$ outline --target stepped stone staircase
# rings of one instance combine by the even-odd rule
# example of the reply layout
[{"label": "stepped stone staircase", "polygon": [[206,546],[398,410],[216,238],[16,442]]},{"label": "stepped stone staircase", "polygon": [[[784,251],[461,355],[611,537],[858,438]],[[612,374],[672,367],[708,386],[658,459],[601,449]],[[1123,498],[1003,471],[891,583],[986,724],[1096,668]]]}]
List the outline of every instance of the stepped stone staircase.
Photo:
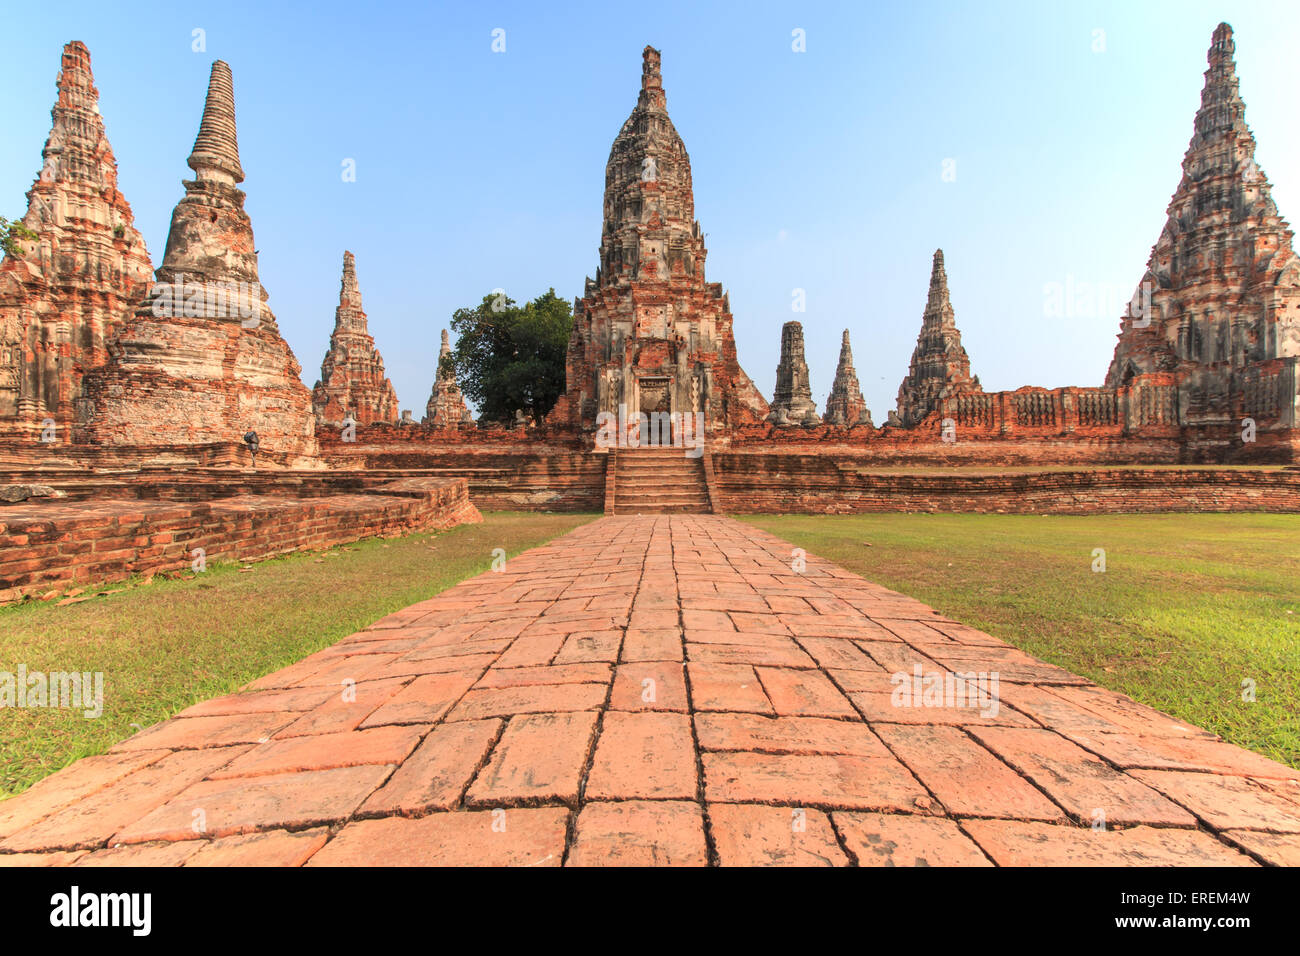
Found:
[{"label": "stepped stone staircase", "polygon": [[707,452],[701,457],[688,457],[682,448],[667,447],[636,449],[612,449],[607,453],[605,513],[622,515],[677,514],[706,514],[719,513],[711,481],[711,461]]}]

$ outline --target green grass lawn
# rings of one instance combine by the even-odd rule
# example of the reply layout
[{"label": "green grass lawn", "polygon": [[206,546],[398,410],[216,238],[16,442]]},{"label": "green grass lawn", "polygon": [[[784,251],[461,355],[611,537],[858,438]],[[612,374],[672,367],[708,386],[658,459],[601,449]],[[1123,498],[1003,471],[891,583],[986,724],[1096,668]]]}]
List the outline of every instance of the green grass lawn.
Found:
[{"label": "green grass lawn", "polygon": [[15,674],[20,663],[32,671],[99,671],[104,673],[104,712],[95,720],[68,709],[5,709],[0,724],[0,795],[14,794],[75,759],[104,750],[135,732],[202,700],[228,692],[333,643],[393,611],[428,598],[466,578],[489,569],[495,547],[511,555],[536,546],[593,519],[593,515],[487,513],[484,523],[387,540],[372,539],[320,552],[303,553],[259,563],[242,572],[238,564],[212,565],[191,580],[162,580],[68,606],[32,603],[0,609],[0,670]]},{"label": "green grass lawn", "polygon": [[[1049,516],[891,514],[844,516],[751,516],[744,519],[808,551],[908,595],[1039,657],[1280,761],[1300,768],[1300,516],[1256,514]],[[1105,572],[1093,572],[1094,548],[1105,550]],[[1255,681],[1255,702],[1242,700],[1245,680]]]}]

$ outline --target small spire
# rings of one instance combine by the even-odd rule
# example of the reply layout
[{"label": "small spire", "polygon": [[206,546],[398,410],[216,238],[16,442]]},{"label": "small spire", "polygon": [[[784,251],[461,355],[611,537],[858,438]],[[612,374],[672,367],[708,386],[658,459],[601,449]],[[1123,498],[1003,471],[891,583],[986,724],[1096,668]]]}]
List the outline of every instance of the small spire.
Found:
[{"label": "small spire", "polygon": [[666,107],[666,97],[662,87],[661,64],[661,55],[659,51],[648,45],[643,49],[643,71],[639,104],[645,106],[652,106],[662,109]]},{"label": "small spire", "polygon": [[61,68],[56,85],[60,92],[75,90],[82,90],[94,94],[93,80],[89,50],[82,41],[69,41],[63,48]]},{"label": "small spire", "polygon": [[848,329],[844,329],[842,335],[841,363],[847,356],[851,363],[850,333]]},{"label": "small spire", "polygon": [[949,306],[949,295],[943,251],[939,248],[934,254],[926,309],[927,313],[943,309]]},{"label": "small spire", "polygon": [[451,349],[449,342],[449,337],[448,330],[444,329],[441,332],[441,338],[440,357],[450,355]]},{"label": "small spire", "polygon": [[1233,40],[1233,32],[1231,26],[1225,22],[1221,22],[1216,28],[1213,35],[1211,47],[1207,54],[1207,61],[1213,66],[1225,60],[1231,61],[1235,51],[1235,44]]},{"label": "small spire", "polygon": [[349,251],[344,251],[340,297],[340,305],[346,307],[361,308],[361,299],[355,266],[355,256]]},{"label": "small spire", "polygon": [[187,163],[202,179],[204,172],[218,171],[219,175],[211,178],[231,178],[234,183],[243,182],[244,174],[239,159],[232,75],[227,63],[218,59],[212,66],[201,126],[192,151]]}]

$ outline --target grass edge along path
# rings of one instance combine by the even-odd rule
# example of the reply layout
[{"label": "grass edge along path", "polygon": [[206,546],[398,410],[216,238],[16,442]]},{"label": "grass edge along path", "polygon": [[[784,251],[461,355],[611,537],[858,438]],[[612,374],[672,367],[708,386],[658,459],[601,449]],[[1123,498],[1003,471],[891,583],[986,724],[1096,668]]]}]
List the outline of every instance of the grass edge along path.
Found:
[{"label": "grass edge along path", "polygon": [[[908,595],[1038,657],[1278,761],[1300,769],[1300,546],[1300,515],[1243,513],[1067,516],[949,514],[751,515],[740,518],[872,581]],[[1093,570],[1104,551],[1104,570]]]},{"label": "grass edge along path", "polygon": [[598,517],[594,514],[487,512],[482,523],[391,538],[370,538],[320,551],[300,552],[252,564],[210,563],[204,573],[177,579],[157,578],[145,587],[129,581],[86,590],[115,592],[64,607],[35,601],[0,609],[0,673],[35,672],[102,672],[103,715],[87,720],[82,709],[0,708],[0,801],[79,758],[100,753],[136,732],[203,700],[230,692],[334,643],[394,611],[426,599],[491,567],[494,549],[504,549],[507,558],[540,545]]}]

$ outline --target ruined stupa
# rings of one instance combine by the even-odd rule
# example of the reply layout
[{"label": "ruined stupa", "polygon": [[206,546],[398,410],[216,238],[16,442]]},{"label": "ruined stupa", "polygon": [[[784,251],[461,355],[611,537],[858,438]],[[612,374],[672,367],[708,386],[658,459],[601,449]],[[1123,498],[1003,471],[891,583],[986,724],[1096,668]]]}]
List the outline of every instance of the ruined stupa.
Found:
[{"label": "ruined stupa", "polygon": [[1223,22],[1214,30],[1194,132],[1182,163],[1183,175],[1168,206],[1166,223],[1150,254],[1145,274],[1125,315],[1105,384],[1120,387],[1151,373],[1171,373],[1178,388],[1178,420],[1183,426],[1232,425],[1243,415],[1258,420],[1259,427],[1290,428],[1297,420],[1297,358],[1300,354],[1300,262],[1292,248],[1293,232],[1277,210],[1267,178],[1255,161],[1256,140],[1247,125],[1234,62],[1235,44],[1231,27]]},{"label": "ruined stupa", "polygon": [[22,223],[38,237],[22,243],[22,254],[6,257],[0,267],[0,433],[35,435],[49,418],[58,425],[51,433],[58,443],[69,440],[84,371],[107,360],[106,343],[147,290],[152,269],[145,243],[134,225],[131,207],[117,187],[117,164],[106,135],[86,45],[76,40],[64,46],[50,133],[42,153],[44,165],[27,195],[28,207]]},{"label": "ruined stupa", "polygon": [[548,417],[548,423],[594,431],[599,412],[636,419],[639,413],[702,414],[711,442],[726,442],[729,428],[760,423],[769,408],[738,363],[728,300],[719,283],[705,282],[705,240],[695,219],[690,158],[669,117],[660,72],[660,52],[648,46],[644,49],[641,88],[637,104],[613,143],[606,168],[600,262],[595,278],[586,280],[584,296],[575,302],[574,328],[566,356],[567,388]]},{"label": "ruined stupa", "polygon": [[196,179],[184,181],[185,195],[174,209],[164,257],[151,290],[110,346],[108,364],[87,374],[80,417],[85,440],[108,445],[151,446],[241,442],[245,433],[257,433],[262,456],[289,464],[312,464],[317,451],[310,393],[300,380],[300,365],[281,336],[260,282],[253,233],[238,183],[244,179],[238,151],[231,72],[226,62],[213,63],[201,126],[188,162]]},{"label": "ruined stupa", "polygon": [[849,330],[845,329],[842,335],[842,345],[833,385],[827,400],[824,418],[828,424],[847,426],[864,425],[874,427],[871,415],[860,389],[859,382],[853,364]]},{"label": "ruined stupa", "polygon": [[780,358],[776,373],[776,382],[768,420],[777,425],[816,425],[821,421],[811,396],[809,377],[805,357],[803,332],[801,324],[796,321],[785,322],[782,331]]},{"label": "ruined stupa", "polygon": [[433,390],[426,406],[426,412],[421,424],[443,427],[474,424],[473,417],[457,384],[448,331],[444,328],[441,333],[440,353]]},{"label": "ruined stupa", "polygon": [[982,392],[978,378],[970,375],[970,361],[962,344],[949,294],[943,252],[940,248],[934,254],[928,296],[918,340],[912,356],[908,374],[901,383],[895,413],[891,415],[891,422],[911,428],[938,408],[942,399],[958,392]]},{"label": "ruined stupa", "polygon": [[398,400],[390,380],[386,377],[383,360],[368,329],[368,320],[363,308],[355,267],[355,259],[351,251],[345,251],[339,300],[328,350],[322,362],[321,375],[312,392],[312,404],[318,425],[340,426],[349,418],[354,424],[397,423],[399,416]]}]

